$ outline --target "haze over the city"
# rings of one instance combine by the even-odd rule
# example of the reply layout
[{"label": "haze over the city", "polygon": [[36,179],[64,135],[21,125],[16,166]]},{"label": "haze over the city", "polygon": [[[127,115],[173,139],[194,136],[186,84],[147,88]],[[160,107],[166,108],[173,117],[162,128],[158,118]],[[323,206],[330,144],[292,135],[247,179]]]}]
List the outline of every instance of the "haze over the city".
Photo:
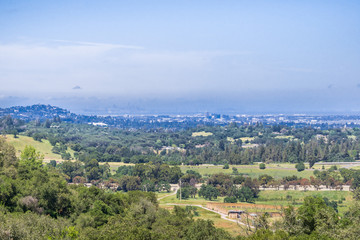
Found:
[{"label": "haze over the city", "polygon": [[360,113],[360,13],[360,1],[354,1],[63,1],[59,2],[43,1],[6,1],[0,1],[0,107],[40,103],[53,104],[81,113],[117,114],[128,113],[192,113],[208,111],[223,113],[274,113],[278,112],[293,113]]}]

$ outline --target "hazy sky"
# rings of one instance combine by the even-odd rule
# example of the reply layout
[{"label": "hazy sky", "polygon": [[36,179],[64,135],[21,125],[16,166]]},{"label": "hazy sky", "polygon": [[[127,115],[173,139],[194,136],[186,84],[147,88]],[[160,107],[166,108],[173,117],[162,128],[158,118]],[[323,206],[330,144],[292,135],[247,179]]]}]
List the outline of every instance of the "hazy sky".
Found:
[{"label": "hazy sky", "polygon": [[292,104],[301,105],[300,99],[307,98],[305,102],[309,108],[313,107],[312,99],[329,110],[342,109],[359,112],[360,89],[360,1],[274,1],[209,1],[30,1],[0,0],[0,100],[10,96],[24,97],[43,96],[47,98],[76,95],[80,96],[146,98],[190,98],[201,97],[209,99],[239,99],[257,102],[260,108],[262,102],[286,103],[284,109],[292,109]]}]

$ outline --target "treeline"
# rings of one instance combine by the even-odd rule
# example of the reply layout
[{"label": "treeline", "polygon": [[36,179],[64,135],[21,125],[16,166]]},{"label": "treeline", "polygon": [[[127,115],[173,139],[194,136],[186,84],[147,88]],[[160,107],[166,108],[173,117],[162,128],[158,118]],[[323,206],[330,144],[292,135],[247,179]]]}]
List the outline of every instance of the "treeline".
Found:
[{"label": "treeline", "polygon": [[[267,174],[263,174],[256,178],[247,177],[238,172],[237,168],[233,168],[233,175],[220,173],[212,175],[205,180],[200,174],[192,170],[188,170],[186,174],[181,178],[182,186],[181,196],[184,200],[191,197],[195,198],[196,194],[208,200],[213,200],[220,196],[225,197],[224,202],[232,203],[241,202],[253,202],[259,197],[260,187],[265,188],[272,188],[276,190],[300,189],[305,191],[312,187],[319,191],[322,188],[332,189],[342,191],[344,185],[350,186],[350,190],[353,191],[355,199],[360,199],[360,170],[342,168],[338,169],[335,165],[326,170],[315,170],[314,175],[309,178],[302,178],[295,175],[282,177],[281,179],[277,179]],[[195,185],[200,182],[205,182],[198,191]],[[178,190],[177,197],[180,198],[180,193]]]},{"label": "treeline", "polygon": [[225,202],[235,202],[239,201],[246,202],[254,202],[254,199],[257,198],[260,191],[259,188],[259,182],[257,179],[253,179],[249,177],[244,177],[240,175],[234,176],[221,173],[211,175],[201,186],[198,191],[195,185],[200,182],[204,182],[204,180],[200,174],[192,170],[188,170],[186,174],[181,178],[181,191],[177,191],[177,197],[180,198],[180,193],[182,199],[195,198],[197,192],[199,196],[211,201],[212,200],[217,199],[218,196],[225,196]]},{"label": "treeline", "polygon": [[266,132],[272,128],[267,128],[263,135],[258,135],[251,140],[253,147],[247,147],[237,141],[232,143],[228,141],[219,140],[217,147],[213,145],[198,149],[190,149],[186,152],[190,159],[191,164],[212,163],[249,164],[256,162],[289,162],[293,163],[304,162],[309,162],[311,168],[316,162],[323,161],[334,162],[349,161],[353,161],[359,158],[360,146],[360,142],[358,141],[359,133],[359,129],[347,130],[336,129],[329,131],[322,131],[308,128],[304,129],[288,129],[282,128],[287,135],[278,135],[270,136],[277,132],[272,132],[266,137]]},{"label": "treeline", "polygon": [[66,180],[70,183],[90,183],[99,186],[113,189],[115,191],[129,191],[140,190],[148,192],[163,191],[170,191],[170,184],[178,184],[180,178],[184,175],[178,166],[170,166],[164,163],[157,163],[137,164],[133,166],[120,166],[114,174],[111,174],[110,167],[107,163],[101,165],[95,158],[84,162],[76,161],[64,161],[58,164],[54,161],[49,161],[51,162],[47,165],[55,168],[63,173]]},{"label": "treeline", "polygon": [[[159,129],[129,129],[125,130],[115,128],[94,126],[86,124],[74,124],[62,122],[60,118],[55,117],[51,120],[47,120],[43,123],[36,121],[23,125],[17,122],[17,131],[21,129],[22,133],[39,141],[46,138],[52,144],[54,153],[60,154],[63,159],[71,159],[69,149],[74,151],[74,158],[83,162],[87,159],[96,159],[100,162],[120,162],[129,163],[166,162],[173,165],[184,164],[194,165],[207,163],[218,164],[251,164],[255,162],[309,162],[311,167],[315,162],[322,161],[336,162],[343,161],[353,161],[359,158],[360,148],[360,132],[358,128],[329,129],[325,130],[310,128],[294,128],[280,125],[266,126],[259,124],[238,126],[234,123],[224,126],[199,126],[195,128],[183,130]],[[11,133],[15,121],[7,116],[2,127],[4,133]]]},{"label": "treeline", "polygon": [[123,166],[118,168],[115,175],[112,176],[112,182],[118,182],[119,184],[118,190],[126,191],[139,190],[156,192],[167,191],[171,190],[170,184],[178,184],[179,180],[183,175],[183,174],[178,166],[171,167],[166,164],[154,164],[150,163],[148,164],[137,164],[134,166]]},{"label": "treeline", "polygon": [[10,116],[6,116],[1,118],[0,119],[0,133],[5,134],[12,134],[16,137],[19,133],[25,131],[26,127],[25,125],[25,121],[24,121],[20,119],[15,119]]},{"label": "treeline", "polygon": [[356,199],[357,192],[360,190],[360,170],[342,168],[338,169],[335,165],[326,170],[314,170],[315,177],[311,176],[309,179],[305,178],[301,178],[294,175],[292,176],[287,176],[280,179],[276,179],[266,174],[259,176],[258,181],[260,185],[264,188],[270,187],[279,190],[280,186],[285,190],[289,189],[291,187],[295,188],[300,187],[305,190],[311,186],[313,186],[318,191],[323,185],[328,189],[343,190],[344,185],[350,186],[350,190],[354,191]]}]

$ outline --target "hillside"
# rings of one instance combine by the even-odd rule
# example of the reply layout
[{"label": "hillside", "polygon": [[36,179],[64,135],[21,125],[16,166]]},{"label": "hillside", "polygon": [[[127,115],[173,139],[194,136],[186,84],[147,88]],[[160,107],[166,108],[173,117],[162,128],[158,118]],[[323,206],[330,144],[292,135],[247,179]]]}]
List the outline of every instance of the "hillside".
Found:
[{"label": "hillside", "polygon": [[[39,141],[35,141],[32,137],[24,136],[19,136],[15,139],[13,135],[7,135],[5,136],[6,142],[7,142],[15,147],[17,156],[20,156],[21,152],[25,147],[27,145],[31,145],[41,153],[44,154],[44,159],[46,162],[51,160],[62,161],[60,154],[56,154],[51,151],[52,147],[49,141],[44,139],[40,142]],[[68,151],[73,157],[73,151],[70,149]]]},{"label": "hillside", "polygon": [[17,118],[28,121],[39,119],[40,120],[51,119],[55,117],[59,117],[62,119],[72,118],[76,117],[76,115],[64,109],[55,106],[47,105],[43,105],[37,104],[39,105],[25,106],[16,106],[8,108],[0,109],[0,116],[5,116],[9,115],[15,118]]}]

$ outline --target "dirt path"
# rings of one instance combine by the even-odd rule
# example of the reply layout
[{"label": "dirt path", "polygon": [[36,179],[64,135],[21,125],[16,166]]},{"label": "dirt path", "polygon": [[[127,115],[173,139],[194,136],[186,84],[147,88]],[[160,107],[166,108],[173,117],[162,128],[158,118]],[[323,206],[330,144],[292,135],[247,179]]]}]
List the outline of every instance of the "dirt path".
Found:
[{"label": "dirt path", "polygon": [[164,198],[174,195],[176,195],[177,192],[179,188],[177,187],[175,191],[172,193],[168,195],[163,196],[159,198],[157,198],[158,201]]}]

